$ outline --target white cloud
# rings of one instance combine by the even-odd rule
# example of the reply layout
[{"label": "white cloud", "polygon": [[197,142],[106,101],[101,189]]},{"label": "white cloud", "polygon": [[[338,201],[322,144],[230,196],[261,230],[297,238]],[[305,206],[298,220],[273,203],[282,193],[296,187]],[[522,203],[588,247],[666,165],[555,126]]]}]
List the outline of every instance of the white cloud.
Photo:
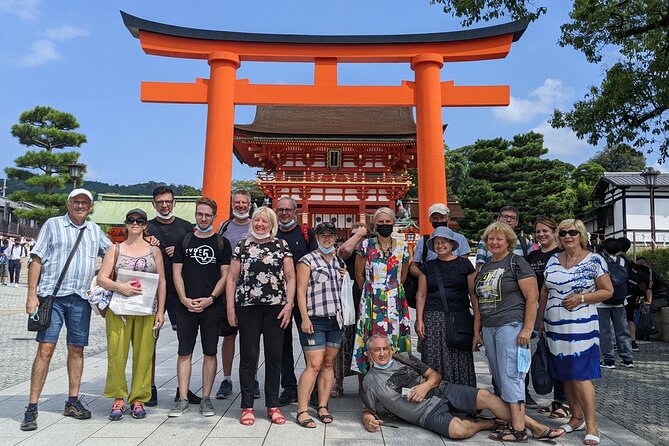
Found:
[{"label": "white cloud", "polygon": [[577,138],[576,134],[569,129],[563,128],[553,129],[548,122],[544,122],[531,130],[544,135],[544,147],[549,149],[548,157],[557,158],[575,165],[577,165],[590,158],[595,154],[597,148],[592,146],[585,141]]},{"label": "white cloud", "polygon": [[493,117],[503,122],[514,123],[521,123],[528,122],[540,115],[550,113],[555,107],[565,103],[570,98],[574,95],[574,90],[570,87],[565,87],[561,80],[547,78],[541,86],[531,91],[527,98],[523,98],[511,97],[510,105],[508,107],[492,108]]},{"label": "white cloud", "polygon": [[32,21],[37,19],[40,14],[39,5],[41,0],[0,0],[0,14],[5,13],[13,14],[25,21]]},{"label": "white cloud", "polygon": [[40,39],[32,43],[31,51],[26,54],[18,60],[18,65],[25,67],[32,67],[44,64],[50,61],[57,60],[61,57],[57,50],[56,50],[54,42],[46,39]]},{"label": "white cloud", "polygon": [[47,39],[55,41],[61,41],[68,40],[80,37],[87,37],[89,34],[87,30],[80,28],[76,28],[72,26],[68,25],[64,25],[57,28],[53,28],[41,34]]}]

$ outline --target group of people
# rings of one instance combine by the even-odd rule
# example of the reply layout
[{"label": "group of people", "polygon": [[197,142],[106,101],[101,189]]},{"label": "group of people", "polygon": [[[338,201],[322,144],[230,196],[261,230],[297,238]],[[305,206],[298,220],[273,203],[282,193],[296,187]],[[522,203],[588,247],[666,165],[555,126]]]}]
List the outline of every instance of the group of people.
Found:
[{"label": "group of people", "polygon": [[30,243],[23,241],[19,238],[4,238],[0,245],[0,282],[4,285],[9,285],[17,288],[20,280],[20,274],[23,260],[27,258],[32,241]]},{"label": "group of people", "polygon": [[[106,290],[126,296],[142,294],[141,283],[114,280],[119,268],[154,273],[159,276],[153,316],[116,315],[110,308],[106,313],[109,367],[104,395],[115,400],[108,418],[119,421],[128,412],[135,418],[146,417],[145,407],[157,404],[155,377],[155,343],[166,313],[178,337],[177,392],[169,417],[178,417],[196,403],[202,416],[216,415],[211,401],[217,367],[218,339],[223,338],[221,350],[223,378],[215,398],[227,398],[233,393],[232,370],[236,337],[240,334],[239,377],[243,426],[255,424],[254,399],[261,397],[257,375],[262,335],[264,351],[264,391],[267,417],[276,425],[287,422],[279,407],[297,402],[296,422],[307,429],[317,427],[309,412],[309,402],[316,406],[316,417],[325,424],[335,421],[328,408],[329,397],[341,395],[344,375],[358,374],[364,427],[372,432],[380,427],[387,412],[451,438],[467,438],[484,429],[492,429],[491,439],[508,442],[527,441],[529,434],[535,439],[553,439],[572,431],[586,430],[584,445],[596,445],[599,439],[593,379],[601,377],[598,304],[612,297],[613,288],[605,258],[588,250],[588,236],[582,221],[571,219],[558,223],[547,217],[535,222],[537,249],[516,232],[520,215],[516,209],[506,205],[485,231],[477,247],[475,267],[468,259],[470,249],[467,240],[447,227],[451,212],[444,203],[434,203],[428,210],[434,233],[417,241],[412,260],[406,243],[392,236],[396,216],[390,208],[377,208],[370,226],[355,225],[348,240],[336,247],[336,229],[330,221],[318,224],[313,230],[296,222],[297,203],[290,196],[279,199],[275,210],[264,205],[252,212],[251,194],[242,190],[232,192],[232,217],[216,229],[217,204],[204,196],[196,201],[195,226],[173,215],[174,193],[162,185],[152,194],[156,217],[150,221],[142,209],[129,210],[125,218],[128,240],[113,246],[97,225],[85,219],[94,207],[90,192],[79,188],[69,195],[66,215],[49,220],[44,226],[32,254],[26,312],[33,314],[41,296],[49,295],[80,230],[85,234],[55,301],[51,326],[36,335],[39,345],[32,372],[30,398],[21,429],[37,429],[37,405],[60,329],[67,326],[70,390],[63,414],[83,420],[91,416],[78,397],[91,309],[85,294],[94,273],[96,255],[105,255],[96,283]],[[546,339],[550,352],[550,370],[556,382],[553,404],[540,410],[555,418],[570,417],[559,429],[551,429],[527,416],[527,367],[519,367],[537,333]],[[493,380],[494,392],[477,389],[473,353],[484,346]],[[199,334],[203,355],[201,398],[189,390],[193,354]],[[356,324],[343,325],[343,278],[352,275]],[[292,345],[294,318],[307,366],[297,381]],[[416,320],[412,323],[403,284],[410,273],[417,279]],[[125,370],[130,344],[133,348],[132,388],[128,393]],[[411,353],[412,324],[419,341],[420,360]],[[498,420],[476,417],[482,409],[490,409]]]}]

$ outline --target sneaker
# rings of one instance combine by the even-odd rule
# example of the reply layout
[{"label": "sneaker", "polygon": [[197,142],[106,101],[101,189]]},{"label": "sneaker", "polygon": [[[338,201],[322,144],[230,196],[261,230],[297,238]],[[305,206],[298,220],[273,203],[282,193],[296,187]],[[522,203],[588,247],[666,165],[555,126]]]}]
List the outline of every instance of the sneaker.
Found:
[{"label": "sneaker", "polygon": [[216,413],[211,401],[212,400],[208,397],[203,397],[199,407],[199,411],[203,416],[208,417],[216,415]]},{"label": "sneaker", "polygon": [[151,386],[151,396],[150,400],[145,403],[144,405],[149,407],[153,407],[157,406],[158,402],[157,395],[157,390],[156,386]]},{"label": "sneaker", "polygon": [[131,414],[134,419],[141,419],[145,418],[147,414],[143,403],[138,401],[137,401],[132,404],[131,409]]},{"label": "sneaker", "polygon": [[37,429],[37,425],[38,411],[37,409],[29,409],[27,408],[24,414],[24,417],[19,430],[26,431],[32,431]]},{"label": "sneaker", "polygon": [[126,409],[124,405],[124,401],[121,399],[117,399],[114,403],[110,412],[109,417],[110,421],[118,421],[122,419],[124,415]]},{"label": "sneaker", "polygon": [[610,369],[614,369],[616,368],[615,363],[614,361],[606,361],[602,363],[599,365],[603,368]]},{"label": "sneaker", "polygon": [[258,380],[255,380],[254,385],[254,394],[253,392],[254,399],[259,399],[261,396]]},{"label": "sneaker", "polygon": [[[194,393],[190,390],[189,390],[187,396],[189,404],[197,405],[201,403],[201,398]],[[177,387],[176,395],[173,402],[177,402],[180,398],[179,394],[179,390]]]},{"label": "sneaker", "polygon": [[623,366],[627,368],[634,368],[634,366],[633,361],[629,361],[623,360]]},{"label": "sneaker", "polygon": [[233,388],[232,386],[232,382],[228,380],[223,380],[217,393],[216,394],[216,399],[227,399],[232,393]]},{"label": "sneaker", "polygon": [[178,399],[173,408],[169,411],[168,416],[169,417],[178,417],[180,416],[187,411],[188,411],[189,405],[189,401],[186,399]]},{"label": "sneaker", "polygon": [[526,393],[525,400],[525,407],[531,409],[538,408],[539,406],[537,402],[533,399],[529,393]]},{"label": "sneaker", "polygon": [[632,351],[636,352],[640,351],[640,349],[636,341],[632,341]]},{"label": "sneaker", "polygon": [[287,388],[282,391],[279,397],[279,406],[284,406],[298,401],[297,392],[297,388]]},{"label": "sneaker", "polygon": [[78,399],[73,403],[66,403],[63,413],[64,416],[68,416],[77,419],[82,420],[91,418],[91,412],[84,407],[80,399]]},{"label": "sneaker", "polygon": [[18,287],[18,283],[14,283],[13,287],[14,286],[16,289]]}]

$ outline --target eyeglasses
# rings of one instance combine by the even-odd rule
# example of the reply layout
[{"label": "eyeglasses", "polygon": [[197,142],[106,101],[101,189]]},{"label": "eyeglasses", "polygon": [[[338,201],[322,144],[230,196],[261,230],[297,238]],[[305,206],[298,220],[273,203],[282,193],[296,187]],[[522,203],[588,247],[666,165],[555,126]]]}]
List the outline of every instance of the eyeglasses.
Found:
[{"label": "eyeglasses", "polygon": [[174,200],[156,200],[158,201],[154,201],[154,204],[158,206],[171,206],[174,204]]},{"label": "eyeglasses", "polygon": [[318,224],[314,230],[315,230],[316,234],[320,235],[323,231],[327,231],[334,234],[336,231],[336,229],[333,223],[329,222],[321,222],[323,223]]},{"label": "eyeglasses", "polygon": [[515,221],[519,218],[515,215],[504,214],[500,214],[498,217],[498,219],[502,220]]},{"label": "eyeglasses", "polygon": [[559,232],[559,236],[561,237],[565,237],[568,235],[572,237],[574,237],[580,234],[581,233],[577,230],[574,229],[570,230],[560,230]]},{"label": "eyeglasses", "polygon": [[195,214],[196,218],[207,219],[211,219],[215,216],[212,214],[207,214],[198,212]]},{"label": "eyeglasses", "polygon": [[88,207],[92,204],[91,203],[90,201],[77,201],[71,200],[70,202],[73,206]]},{"label": "eyeglasses", "polygon": [[125,221],[126,224],[132,224],[143,225],[147,223],[147,220],[143,218],[139,218],[128,217]]},{"label": "eyeglasses", "polygon": [[289,213],[293,212],[293,209],[291,208],[277,208],[277,213]]}]

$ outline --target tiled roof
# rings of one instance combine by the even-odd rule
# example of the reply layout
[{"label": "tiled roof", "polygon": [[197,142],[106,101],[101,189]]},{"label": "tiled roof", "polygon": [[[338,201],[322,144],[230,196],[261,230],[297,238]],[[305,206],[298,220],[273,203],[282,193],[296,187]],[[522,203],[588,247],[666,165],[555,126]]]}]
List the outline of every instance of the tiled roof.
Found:
[{"label": "tiled roof", "polygon": [[[641,174],[641,172],[605,172],[599,181],[605,181],[613,185],[622,187],[627,186],[641,186],[645,187],[644,179]],[[657,177],[656,186],[669,186],[669,172],[661,172]]]}]

